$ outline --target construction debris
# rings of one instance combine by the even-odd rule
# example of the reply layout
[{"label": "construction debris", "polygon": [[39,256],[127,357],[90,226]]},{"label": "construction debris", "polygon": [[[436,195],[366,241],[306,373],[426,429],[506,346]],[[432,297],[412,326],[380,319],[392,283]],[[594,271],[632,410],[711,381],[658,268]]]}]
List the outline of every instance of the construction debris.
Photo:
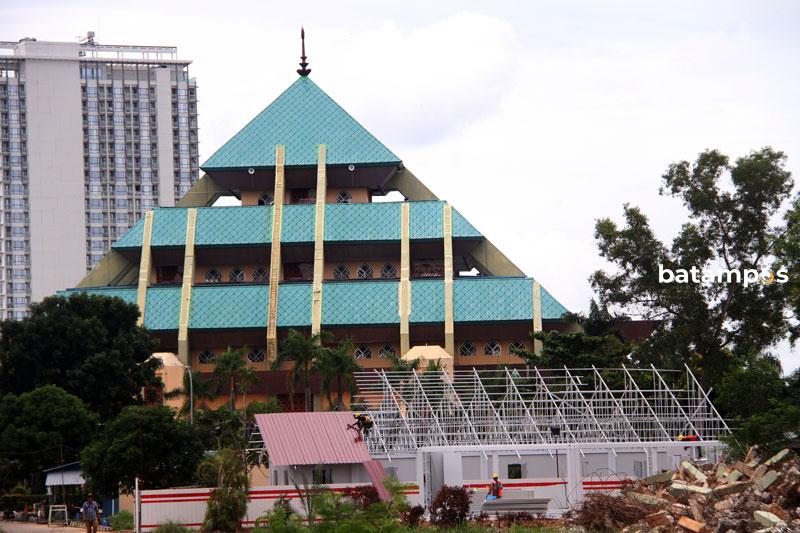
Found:
[{"label": "construction debris", "polygon": [[684,461],[677,470],[658,474],[629,484],[622,491],[607,494],[595,493],[587,495],[583,506],[570,514],[568,520],[587,529],[602,529],[623,530],[631,533],[648,531],[710,533],[732,533],[770,531],[787,532],[800,530],[800,461],[792,451],[787,449],[771,456],[759,457],[757,449],[751,448],[744,460],[731,463],[695,464]]}]

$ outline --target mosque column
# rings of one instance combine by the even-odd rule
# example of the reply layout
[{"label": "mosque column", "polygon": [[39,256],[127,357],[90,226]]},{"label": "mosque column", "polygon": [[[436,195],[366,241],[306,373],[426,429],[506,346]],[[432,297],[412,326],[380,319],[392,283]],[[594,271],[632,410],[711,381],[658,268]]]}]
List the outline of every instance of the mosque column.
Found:
[{"label": "mosque column", "polygon": [[278,295],[281,270],[281,241],[282,215],[284,199],[284,179],[285,149],[283,145],[276,145],[275,181],[273,198],[274,198],[272,227],[268,309],[267,344],[267,356],[269,361],[274,361],[278,356],[277,330]]},{"label": "mosque column", "polygon": [[317,177],[315,207],[315,235],[312,292],[312,304],[311,331],[312,335],[321,333],[322,305],[324,270],[324,233],[325,223],[324,219],[325,213],[327,189],[326,174],[326,144],[321,144],[318,148]]},{"label": "mosque column", "polygon": [[195,255],[194,250],[197,209],[193,208],[188,208],[187,213],[184,264],[181,293],[181,302],[179,320],[178,343],[178,357],[184,365],[189,366],[190,364],[188,332],[190,315],[192,287],[194,283],[195,261]]},{"label": "mosque column", "polygon": [[[539,282],[535,281],[533,282],[532,303],[533,327],[533,333],[542,332],[542,318],[541,295],[541,286]],[[538,340],[534,340],[534,355],[540,355],[542,350],[542,341]]]},{"label": "mosque column", "polygon": [[445,350],[450,356],[455,357],[454,344],[454,332],[453,277],[453,252],[452,229],[452,207],[449,203],[444,203],[443,212],[443,230],[444,252],[444,324]]},{"label": "mosque column", "polygon": [[145,214],[143,232],[137,292],[137,303],[140,313],[139,317],[137,321],[137,325],[142,326],[144,322],[147,291],[149,285],[152,266],[151,245],[154,211],[150,210]]},{"label": "mosque column", "polygon": [[401,204],[401,237],[400,280],[398,288],[398,300],[400,323],[400,356],[404,355],[410,348],[410,335],[409,320],[411,309],[410,256],[410,232],[409,228],[410,212],[409,203],[405,202]]}]

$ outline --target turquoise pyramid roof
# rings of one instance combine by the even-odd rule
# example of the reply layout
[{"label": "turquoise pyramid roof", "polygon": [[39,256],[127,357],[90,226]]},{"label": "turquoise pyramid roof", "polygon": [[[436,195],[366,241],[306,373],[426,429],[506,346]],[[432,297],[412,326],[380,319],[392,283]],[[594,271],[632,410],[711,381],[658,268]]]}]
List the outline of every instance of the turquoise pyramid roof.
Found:
[{"label": "turquoise pyramid roof", "polygon": [[267,167],[275,167],[275,146],[282,143],[286,148],[286,164],[295,166],[316,165],[318,144],[327,144],[327,164],[332,165],[363,164],[371,165],[400,163],[400,159],[372,135],[312,81],[307,77],[301,76],[275,100],[240,131],[213,154],[201,167],[206,171]]}]

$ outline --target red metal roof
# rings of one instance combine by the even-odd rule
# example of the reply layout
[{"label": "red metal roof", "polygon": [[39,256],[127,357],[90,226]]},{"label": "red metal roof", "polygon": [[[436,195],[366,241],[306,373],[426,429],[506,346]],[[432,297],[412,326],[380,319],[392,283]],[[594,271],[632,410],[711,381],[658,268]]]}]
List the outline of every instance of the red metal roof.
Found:
[{"label": "red metal roof", "polygon": [[255,414],[255,419],[260,431],[271,463],[275,465],[305,465],[355,463],[364,463],[372,459],[363,441],[358,439],[356,431],[347,429],[347,425],[354,423],[352,412],[293,412],[291,413],[265,414]]}]

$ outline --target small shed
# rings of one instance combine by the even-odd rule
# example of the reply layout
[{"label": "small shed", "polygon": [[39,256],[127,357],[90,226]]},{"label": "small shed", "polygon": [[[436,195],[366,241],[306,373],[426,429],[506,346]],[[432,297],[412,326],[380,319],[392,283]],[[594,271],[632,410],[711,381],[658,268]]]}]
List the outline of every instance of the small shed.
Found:
[{"label": "small shed", "polygon": [[291,412],[272,414],[256,414],[255,419],[269,459],[270,482],[274,485],[298,485],[358,483],[372,483],[382,498],[388,498],[388,493],[382,484],[386,474],[381,462],[373,460],[363,440],[355,429],[349,428],[355,421],[352,412]]}]

